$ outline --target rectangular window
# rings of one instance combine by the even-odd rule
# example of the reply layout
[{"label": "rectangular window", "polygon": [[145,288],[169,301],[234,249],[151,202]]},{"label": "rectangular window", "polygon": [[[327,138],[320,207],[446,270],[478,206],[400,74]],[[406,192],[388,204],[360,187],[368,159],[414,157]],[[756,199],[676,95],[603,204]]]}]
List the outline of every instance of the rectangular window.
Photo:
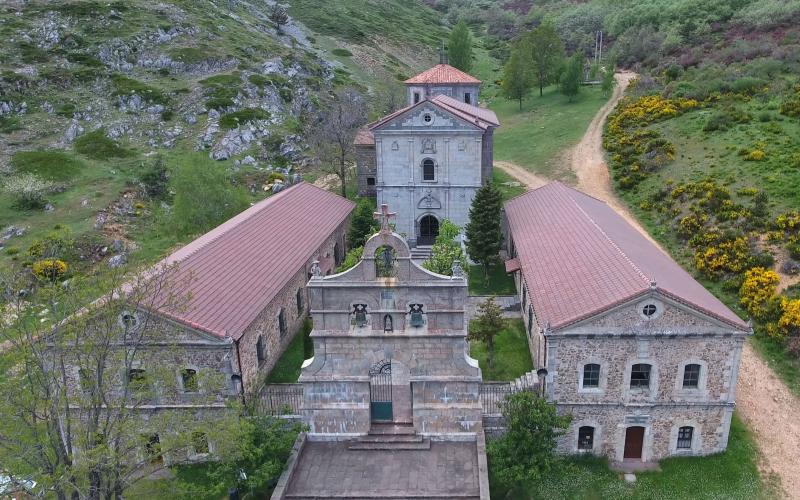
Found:
[{"label": "rectangular window", "polygon": [[414,104],[419,103],[420,101],[420,93],[418,92],[414,92],[413,95],[413,100]]},{"label": "rectangular window", "polygon": [[265,349],[263,336],[259,336],[256,345],[257,362],[261,363],[266,360],[265,353]]},{"label": "rectangular window", "polygon": [[583,371],[583,388],[599,388],[600,368],[600,364],[585,364]]},{"label": "rectangular window", "polygon": [[376,183],[376,179],[373,177],[367,177],[367,185],[370,186],[375,186]]},{"label": "rectangular window", "polygon": [[633,364],[631,372],[630,388],[639,388],[648,389],[650,384],[651,365],[647,364]]},{"label": "rectangular window", "polygon": [[465,93],[464,96],[464,102],[468,104],[471,104],[471,94],[469,93]]},{"label": "rectangular window", "polygon": [[697,364],[686,364],[684,371],[683,384],[683,388],[688,389],[696,389],[699,385],[699,381],[701,366]]},{"label": "rectangular window", "polygon": [[677,449],[691,449],[692,444],[693,432],[693,427],[689,426],[679,428],[677,443]]},{"label": "rectangular window", "polygon": [[592,450],[593,448],[594,427],[588,426],[583,426],[579,428],[578,441],[578,450]]},{"label": "rectangular window", "polygon": [[423,162],[423,181],[435,181],[435,162],[431,159],[425,159]]},{"label": "rectangular window", "polygon": [[301,288],[297,290],[296,295],[296,302],[297,310],[298,314],[302,313],[303,309],[304,309],[303,290],[302,288]]},{"label": "rectangular window", "polygon": [[278,315],[279,333],[282,338],[287,332],[287,326],[285,314],[285,311],[282,307]]},{"label": "rectangular window", "polygon": [[181,374],[184,392],[198,392],[198,387],[197,374],[195,370],[191,369],[184,369]]}]

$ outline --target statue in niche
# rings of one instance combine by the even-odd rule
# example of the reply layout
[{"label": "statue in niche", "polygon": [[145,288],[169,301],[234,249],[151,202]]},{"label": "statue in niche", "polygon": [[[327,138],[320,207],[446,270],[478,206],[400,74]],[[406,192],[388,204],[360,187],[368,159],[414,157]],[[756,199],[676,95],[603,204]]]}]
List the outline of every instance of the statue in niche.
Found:
[{"label": "statue in niche", "polygon": [[436,141],[432,139],[428,138],[424,140],[423,138],[421,151],[424,155],[425,153],[432,154],[436,154]]},{"label": "statue in niche", "polygon": [[392,316],[388,314],[386,314],[383,319],[384,321],[384,332],[392,332],[393,330],[393,323]]},{"label": "statue in niche", "polygon": [[458,143],[458,151],[465,151],[466,149],[466,141],[464,140],[459,140]]},{"label": "statue in niche", "polygon": [[392,146],[391,144],[391,148],[394,152],[395,151],[399,150],[399,144],[397,141],[393,141]]},{"label": "statue in niche", "polygon": [[395,251],[392,247],[386,245],[379,247],[376,251],[375,257],[376,277],[393,277],[396,275],[395,262],[396,262]]}]

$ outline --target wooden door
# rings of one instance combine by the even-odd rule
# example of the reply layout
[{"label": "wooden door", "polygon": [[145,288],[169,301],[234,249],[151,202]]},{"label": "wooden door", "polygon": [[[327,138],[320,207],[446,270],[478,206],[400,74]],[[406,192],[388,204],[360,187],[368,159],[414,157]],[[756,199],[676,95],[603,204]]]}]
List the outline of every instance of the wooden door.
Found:
[{"label": "wooden door", "polygon": [[633,427],[627,427],[626,432],[624,454],[623,459],[642,459],[642,451],[645,431],[644,427],[635,426]]}]

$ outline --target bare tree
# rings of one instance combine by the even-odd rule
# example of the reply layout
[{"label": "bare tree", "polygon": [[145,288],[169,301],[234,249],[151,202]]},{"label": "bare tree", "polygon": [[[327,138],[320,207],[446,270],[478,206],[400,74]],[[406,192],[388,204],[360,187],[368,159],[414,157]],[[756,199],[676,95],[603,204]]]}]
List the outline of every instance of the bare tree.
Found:
[{"label": "bare tree", "polygon": [[278,32],[280,33],[282,30],[282,26],[286,25],[289,21],[289,17],[287,11],[283,6],[276,2],[270,9],[269,14],[269,18],[276,26]]},{"label": "bare tree", "polygon": [[359,128],[365,124],[367,119],[367,107],[362,95],[353,89],[347,88],[334,91],[323,105],[323,109],[317,122],[312,124],[307,134],[315,154],[318,163],[324,172],[336,175],[339,179],[341,184],[341,194],[346,197],[346,182],[348,167],[353,164],[355,151],[354,140]]},{"label": "bare tree", "polygon": [[[222,407],[208,420],[189,412],[159,411],[154,404],[177,393],[175,370],[170,368],[178,351],[152,324],[154,307],[177,308],[182,300],[167,282],[170,273],[159,271],[127,278],[120,270],[90,278],[73,278],[67,288],[60,283],[31,283],[29,277],[18,274],[0,277],[3,296],[0,361],[0,462],[10,475],[33,479],[40,485],[42,496],[53,496],[59,499],[119,499],[129,485],[163,466],[163,456],[186,461],[189,452],[210,442],[224,444],[236,441],[238,415]],[[225,389],[226,380],[222,373],[213,370],[196,374],[204,391],[195,403],[208,409]],[[109,291],[101,300],[93,300],[99,290]],[[153,335],[162,342],[153,348]]]}]

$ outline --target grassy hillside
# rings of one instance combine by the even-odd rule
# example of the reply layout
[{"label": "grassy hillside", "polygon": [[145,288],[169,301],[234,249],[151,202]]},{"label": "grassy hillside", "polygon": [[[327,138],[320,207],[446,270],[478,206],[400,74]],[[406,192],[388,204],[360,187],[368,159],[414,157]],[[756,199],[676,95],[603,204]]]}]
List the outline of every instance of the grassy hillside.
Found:
[{"label": "grassy hillside", "polygon": [[191,164],[220,173],[225,186],[255,202],[269,193],[274,180],[287,178],[297,171],[315,177],[306,160],[305,124],[316,116],[321,96],[337,86],[353,86],[365,93],[373,114],[380,114],[396,100],[400,81],[434,60],[437,48],[447,29],[434,11],[413,1],[371,2],[290,2],[288,11],[295,18],[282,28],[269,18],[269,6],[262,2],[172,0],[158,3],[142,0],[107,2],[78,0],[42,1],[4,3],[0,9],[0,171],[0,269],[26,267],[41,256],[29,251],[55,239],[69,242],[70,251],[54,256],[68,261],[70,272],[84,272],[122,252],[132,261],[149,262],[208,227],[181,230],[184,215],[172,210],[177,194],[173,176],[182,165]]}]

